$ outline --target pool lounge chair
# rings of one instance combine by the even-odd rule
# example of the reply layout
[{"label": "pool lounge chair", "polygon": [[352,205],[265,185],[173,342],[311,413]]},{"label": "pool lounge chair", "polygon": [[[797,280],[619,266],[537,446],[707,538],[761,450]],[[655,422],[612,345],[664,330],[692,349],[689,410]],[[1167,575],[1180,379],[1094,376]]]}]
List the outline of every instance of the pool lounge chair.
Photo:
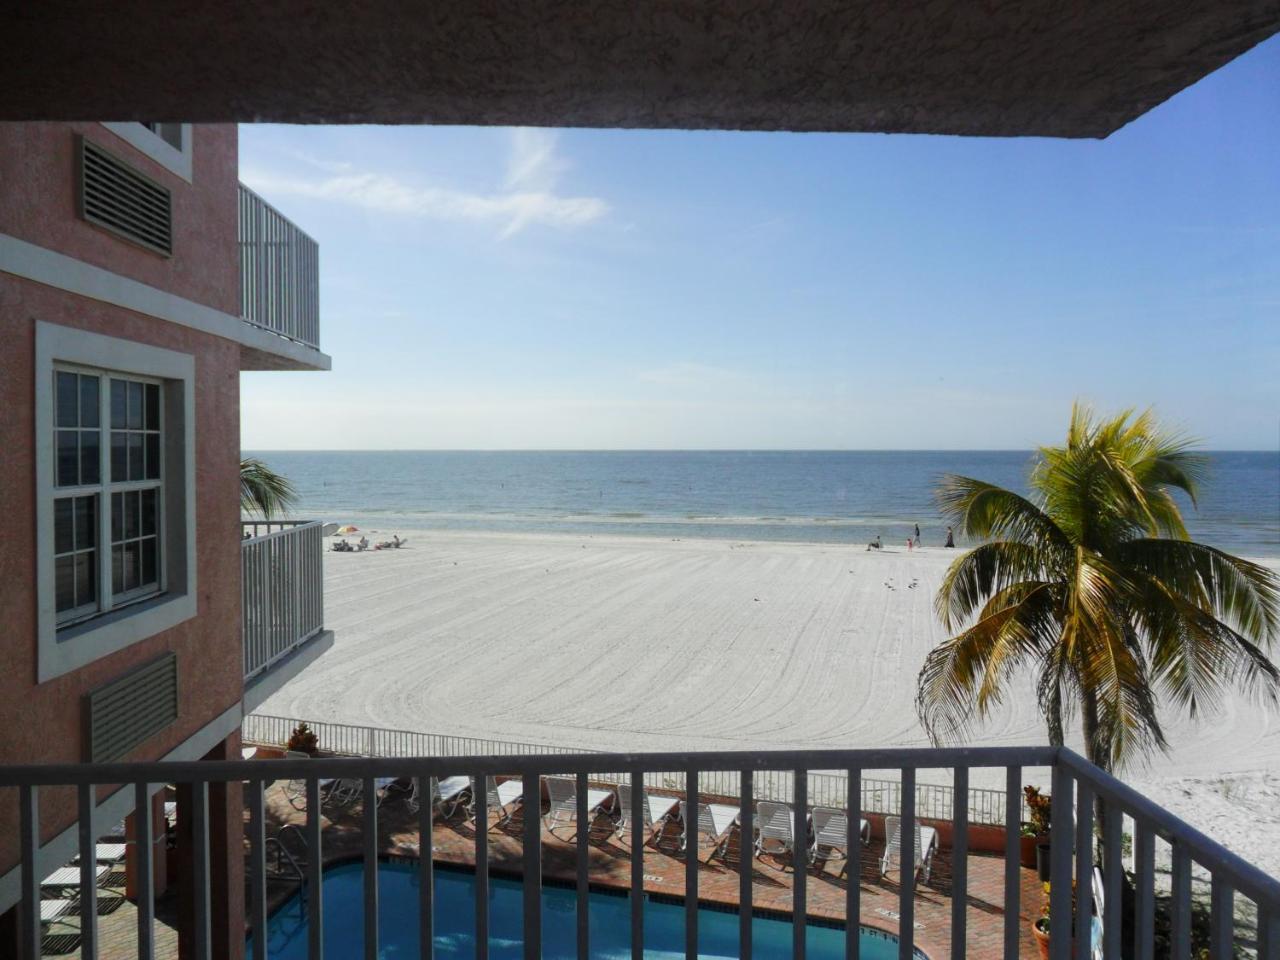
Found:
[{"label": "pool lounge chair", "polygon": [[[789,804],[761,800],[757,805],[754,845],[754,852],[757,857],[765,853],[791,853],[794,862],[797,847],[794,834],[794,810]],[[806,836],[800,844],[805,850],[806,863],[808,859],[808,845]],[[768,842],[774,843],[771,849],[765,848]]]},{"label": "pool lounge chair", "polygon": [[[81,880],[81,870],[79,865],[60,867],[41,881],[41,888],[61,889],[79,887]],[[99,882],[110,873],[110,868],[105,865],[95,864],[95,880]]]},{"label": "pool lounge chair", "polygon": [[[643,792],[643,805],[642,809],[644,836],[641,846],[653,841],[660,834],[680,803],[679,798],[663,796],[651,796],[645,788]],[[618,784],[615,788],[615,794],[618,798],[620,815],[614,826],[614,834],[621,837],[628,832],[632,820],[631,791],[631,784]]]},{"label": "pool lounge chair", "polygon": [[[576,823],[577,815],[577,785],[575,779],[563,777],[545,777],[550,804],[548,811],[542,819],[548,830],[553,830],[555,826],[562,822]],[[613,790],[587,788],[587,830],[604,806],[614,795]]]},{"label": "pool lounge chair", "polygon": [[[463,805],[471,791],[471,779],[465,776],[453,776],[441,780],[431,777],[431,800],[434,816],[436,812],[442,813],[446,819],[451,818],[459,807]],[[416,777],[413,781],[412,792],[405,802],[411,812],[418,812],[421,803],[420,782]]]},{"label": "pool lounge chair", "polygon": [[[933,827],[921,826],[917,820],[915,826],[914,850],[915,854],[914,873],[921,874],[922,882],[927,883],[930,878],[932,859],[938,848],[938,833]],[[886,825],[886,846],[881,862],[881,877],[885,876],[895,863],[901,864],[901,847],[902,843],[900,818],[888,815],[885,819]]]},{"label": "pool lounge chair", "polygon": [[[499,784],[493,776],[486,778],[486,787],[485,796],[489,814],[488,829],[505,824],[511,817],[510,807],[521,800],[523,796],[523,782],[519,779],[508,779]],[[476,816],[477,791],[474,780],[471,785],[472,798],[468,808],[469,818],[474,820]]]},{"label": "pool lounge chair", "polygon": [[[713,848],[709,859],[723,852],[734,826],[739,822],[739,808],[735,806],[700,803],[698,807],[697,822],[695,830],[695,847],[703,836],[709,837]],[[679,815],[683,825],[680,847],[682,851],[687,848],[689,837],[689,820],[686,801],[680,801],[680,810]]]},{"label": "pool lounge chair", "polygon": [[60,899],[42,899],[40,905],[40,921],[43,928],[60,922],[67,923],[65,919],[76,902],[71,899]]},{"label": "pool lounge chair", "polygon": [[[127,843],[96,843],[95,848],[95,859],[97,863],[111,865],[118,864],[125,859],[127,852]],[[81,858],[77,853],[72,860],[72,864],[78,864]]]},{"label": "pool lounge chair", "polygon": [[[830,859],[833,853],[848,860],[848,816],[846,810],[830,807],[818,806],[813,808],[811,815],[812,819],[813,838],[810,847],[810,861]],[[865,845],[870,842],[870,827],[867,820],[861,818],[859,832],[860,842]],[[823,849],[829,852],[823,857]]]}]

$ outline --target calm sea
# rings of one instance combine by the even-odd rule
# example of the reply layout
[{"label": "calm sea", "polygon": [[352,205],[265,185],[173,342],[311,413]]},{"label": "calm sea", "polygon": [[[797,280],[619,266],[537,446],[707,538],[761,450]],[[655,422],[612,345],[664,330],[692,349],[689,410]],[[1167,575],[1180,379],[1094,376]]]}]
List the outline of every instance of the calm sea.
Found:
[{"label": "calm sea", "polygon": [[[880,533],[887,541],[904,541],[918,522],[926,545],[941,545],[945,532],[932,498],[941,474],[958,473],[1024,491],[1032,454],[1016,452],[437,452],[249,452],[292,479],[301,495],[300,515],[382,530],[419,529],[594,533],[861,543]],[[1249,556],[1280,557],[1280,454],[1265,452],[1211,453],[1211,470],[1197,510],[1186,509],[1194,538]]]}]

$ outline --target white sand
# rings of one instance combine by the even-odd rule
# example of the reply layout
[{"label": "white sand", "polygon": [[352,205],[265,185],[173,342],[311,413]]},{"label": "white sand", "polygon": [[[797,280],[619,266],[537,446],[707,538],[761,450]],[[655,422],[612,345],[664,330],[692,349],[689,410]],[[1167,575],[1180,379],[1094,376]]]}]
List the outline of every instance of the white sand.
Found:
[{"label": "white sand", "polygon": [[[325,555],[327,625],[337,633],[334,648],[260,708],[265,714],[608,750],[832,748],[927,744],[914,710],[915,679],[927,651],[946,637],[931,608],[939,581],[954,552],[935,547],[908,553],[904,544],[878,552],[833,545],[603,537],[409,532],[409,545],[397,551]],[[1210,720],[1170,719],[1165,729],[1176,750],[1124,779],[1273,875],[1280,875],[1280,715],[1236,697]],[[1029,676],[974,740],[986,744],[1043,744],[1044,732]],[[942,771],[922,774],[921,781],[950,782]]]}]

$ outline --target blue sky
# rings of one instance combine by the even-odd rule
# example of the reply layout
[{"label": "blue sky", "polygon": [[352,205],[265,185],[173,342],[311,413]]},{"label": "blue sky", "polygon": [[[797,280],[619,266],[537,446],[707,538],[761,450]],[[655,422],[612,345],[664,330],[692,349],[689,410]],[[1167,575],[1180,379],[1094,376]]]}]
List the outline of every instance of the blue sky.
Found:
[{"label": "blue sky", "polygon": [[242,445],[247,449],[1027,448],[1060,439],[1074,397],[1107,409],[1148,405],[1216,449],[1274,449],[1280,437],[1280,39],[1275,37],[1103,141],[708,132],[241,126],[241,177],[320,242],[321,339],[334,364],[330,373],[245,373],[242,378]]}]

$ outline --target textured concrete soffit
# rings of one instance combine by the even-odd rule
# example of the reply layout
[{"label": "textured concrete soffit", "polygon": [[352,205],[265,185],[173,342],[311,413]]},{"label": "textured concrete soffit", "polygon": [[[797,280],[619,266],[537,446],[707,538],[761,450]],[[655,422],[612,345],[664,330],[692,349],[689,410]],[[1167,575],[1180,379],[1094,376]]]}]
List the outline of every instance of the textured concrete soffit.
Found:
[{"label": "textured concrete soffit", "polygon": [[240,121],[439,123],[905,132],[986,135],[1106,136],[1280,29],[1280,0],[1096,0],[916,0],[765,2],[758,0],[658,0],[415,2],[370,0],[325,4],[272,0],[208,2],[139,0],[129,6],[26,3],[6,13],[6,56],[0,59],[0,118],[62,120],[87,118]]}]

